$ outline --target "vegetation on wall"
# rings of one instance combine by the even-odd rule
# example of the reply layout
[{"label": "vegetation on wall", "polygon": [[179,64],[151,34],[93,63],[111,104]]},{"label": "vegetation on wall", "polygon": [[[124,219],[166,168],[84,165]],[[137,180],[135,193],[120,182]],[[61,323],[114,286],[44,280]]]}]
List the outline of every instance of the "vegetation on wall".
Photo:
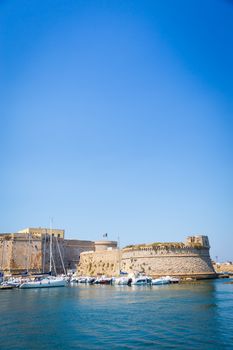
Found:
[{"label": "vegetation on wall", "polygon": [[185,247],[186,245],[182,242],[153,242],[155,243],[147,244],[129,245],[123,248],[124,249],[137,250],[149,248],[156,249],[169,249],[173,248],[180,249]]}]

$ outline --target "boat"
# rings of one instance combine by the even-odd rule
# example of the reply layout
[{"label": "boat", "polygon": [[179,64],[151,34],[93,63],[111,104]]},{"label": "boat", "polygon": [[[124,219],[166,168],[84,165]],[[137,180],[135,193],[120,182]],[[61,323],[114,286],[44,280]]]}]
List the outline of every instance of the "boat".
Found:
[{"label": "boat", "polygon": [[132,279],[131,285],[150,285],[152,280],[150,277],[144,276],[141,276],[133,278]]},{"label": "boat", "polygon": [[179,283],[180,282],[180,278],[168,276],[166,277],[169,278],[171,284],[172,283]]},{"label": "boat", "polygon": [[11,277],[7,279],[4,283],[13,288],[15,288],[19,287],[22,282],[20,278],[17,278]]},{"label": "boat", "polygon": [[77,281],[79,283],[86,283],[84,284],[88,283],[89,277],[83,276],[85,277],[81,276],[83,277],[79,277]]},{"label": "boat", "polygon": [[68,285],[67,281],[62,278],[53,277],[49,276],[49,277],[42,278],[38,278],[33,281],[30,281],[30,280],[23,283],[18,287],[21,289],[42,288],[60,287],[64,287]]},{"label": "boat", "polygon": [[160,278],[152,279],[151,284],[154,285],[162,285],[169,284],[171,283],[169,278],[163,277]]},{"label": "boat", "polygon": [[[57,277],[51,276],[52,272],[52,263],[53,261],[54,272],[56,275],[56,267],[54,262],[53,251],[52,253],[53,238],[51,224],[50,222],[50,230],[49,251],[49,276],[38,276],[33,279],[29,278],[27,280],[20,284],[19,288],[21,289],[42,288],[63,287],[67,286],[69,278],[67,276],[65,268],[60,249],[57,237],[55,237],[60,257],[63,268],[65,274],[61,277]],[[44,270],[44,265],[43,267],[43,272]],[[28,269],[27,272],[28,274]]]},{"label": "boat", "polygon": [[180,281],[180,279],[175,277],[167,276],[163,277],[157,278],[156,279],[152,279],[152,280],[151,284],[154,285],[161,285],[175,283],[179,283]]},{"label": "boat", "polygon": [[4,274],[1,270],[0,272],[0,283],[2,283],[4,279]]},{"label": "boat", "polygon": [[102,284],[107,285],[108,285],[112,284],[113,280],[113,278],[111,277],[107,277],[103,275],[103,276],[96,278],[94,282],[91,284],[99,284],[104,285]]},{"label": "boat", "polygon": [[114,284],[117,285],[127,285],[129,284],[131,279],[127,277],[118,277],[120,278],[116,278],[114,281]]},{"label": "boat", "polygon": [[14,287],[4,283],[3,282],[0,286],[0,290],[9,290],[14,288]]}]

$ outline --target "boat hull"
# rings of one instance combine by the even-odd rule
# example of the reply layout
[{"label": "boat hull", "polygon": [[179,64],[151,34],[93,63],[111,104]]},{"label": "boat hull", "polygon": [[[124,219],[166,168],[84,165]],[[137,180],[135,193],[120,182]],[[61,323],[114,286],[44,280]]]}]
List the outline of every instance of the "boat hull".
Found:
[{"label": "boat hull", "polygon": [[64,280],[60,280],[58,281],[46,281],[30,282],[26,282],[22,284],[21,284],[19,288],[24,289],[41,288],[50,288],[59,287],[63,287],[67,286],[67,282]]}]

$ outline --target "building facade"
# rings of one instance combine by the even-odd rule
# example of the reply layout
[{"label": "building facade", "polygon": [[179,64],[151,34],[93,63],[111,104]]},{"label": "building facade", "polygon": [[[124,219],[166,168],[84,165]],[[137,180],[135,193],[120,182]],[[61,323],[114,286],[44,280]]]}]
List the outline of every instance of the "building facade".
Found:
[{"label": "building facade", "polygon": [[86,251],[93,251],[95,248],[95,242],[84,240],[69,240],[64,238],[65,234],[64,230],[59,229],[37,228],[27,228],[14,233],[4,233],[0,234],[0,271],[7,273],[13,273],[15,274],[24,272],[33,273],[49,272],[51,270],[55,273],[64,273],[64,270],[73,270],[75,271],[79,262],[80,253]]}]

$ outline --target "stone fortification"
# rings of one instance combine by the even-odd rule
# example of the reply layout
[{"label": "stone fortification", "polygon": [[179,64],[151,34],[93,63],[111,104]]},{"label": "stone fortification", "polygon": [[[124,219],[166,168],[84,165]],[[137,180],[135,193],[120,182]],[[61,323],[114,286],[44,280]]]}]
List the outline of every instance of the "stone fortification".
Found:
[{"label": "stone fortification", "polygon": [[113,241],[96,241],[70,240],[64,239],[64,230],[55,230],[30,228],[16,233],[0,234],[0,270],[7,273],[21,273],[26,271],[34,273],[47,272],[50,270],[50,243],[52,240],[52,269],[54,272],[61,273],[66,269],[76,269],[78,264],[78,273],[81,275],[87,275],[96,276],[102,274],[110,276],[117,276],[121,270],[128,273],[144,273],[151,276],[171,275],[180,276],[194,276],[199,278],[212,277],[216,276],[209,255],[209,246],[208,237],[204,236],[196,236],[188,237],[185,243],[160,243],[135,245],[126,247],[121,250],[117,249],[117,242]]},{"label": "stone fortification", "polygon": [[66,268],[69,270],[69,269],[76,270],[78,264],[79,262],[81,252],[92,251],[95,249],[95,245],[93,241],[79,240],[73,240],[65,239],[63,244],[64,250],[64,260]]},{"label": "stone fortification", "polygon": [[52,271],[58,273],[64,273],[63,265],[67,271],[70,269],[76,270],[79,261],[80,253],[86,251],[90,251],[95,249],[95,243],[91,241],[73,240],[64,239],[64,230],[60,230],[38,229],[32,228],[30,229],[21,230],[21,232],[13,233],[0,234],[0,271],[7,273],[21,273],[27,271],[30,273],[34,273],[49,272],[50,268],[50,239],[52,239]]},{"label": "stone fortification", "polygon": [[64,238],[65,232],[63,229],[41,228],[42,227],[37,228],[33,227],[29,227],[18,231],[18,233],[31,234],[35,237],[37,237],[35,236],[41,237],[41,235],[51,235],[55,237],[62,238]]},{"label": "stone fortification", "polygon": [[97,251],[109,250],[116,249],[117,247],[117,243],[116,241],[102,240],[100,241],[95,241],[94,244],[94,250]]},{"label": "stone fortification", "polygon": [[41,267],[42,251],[42,243],[41,239],[34,235],[29,236],[22,233],[15,234],[0,234],[0,270],[6,272],[12,272],[17,273],[17,271],[24,272],[30,270],[33,272],[39,272]]},{"label": "stone fortification", "polygon": [[169,275],[185,277],[208,278],[215,278],[216,274],[213,268],[209,254],[209,242],[207,236],[193,236],[187,238],[186,243],[163,243],[145,244],[129,246],[124,248],[120,251],[116,250],[109,251],[82,253],[80,257],[80,263],[78,269],[78,273],[94,276],[98,274],[113,275],[118,275],[120,270],[129,273],[142,273],[154,277]]},{"label": "stone fortification", "polygon": [[119,264],[121,251],[117,249],[114,250],[110,250],[91,252],[87,252],[81,253],[80,258],[80,263],[78,269],[78,274],[81,276],[96,276],[100,275],[113,276],[117,276],[119,273]]},{"label": "stone fortification", "polygon": [[78,270],[79,275],[83,275],[96,276],[105,274],[107,276],[115,276],[119,274],[120,264],[119,266],[121,251],[117,247],[117,241],[112,241],[103,240],[94,242],[94,247],[93,251],[86,252],[80,253],[80,262]]}]

